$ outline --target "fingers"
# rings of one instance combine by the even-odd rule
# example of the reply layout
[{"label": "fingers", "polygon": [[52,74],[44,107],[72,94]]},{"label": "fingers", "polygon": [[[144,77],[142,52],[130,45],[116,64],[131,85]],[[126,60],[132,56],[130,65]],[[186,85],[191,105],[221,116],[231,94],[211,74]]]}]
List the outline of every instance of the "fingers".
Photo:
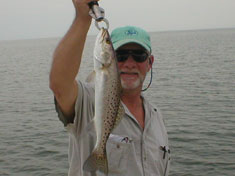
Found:
[{"label": "fingers", "polygon": [[84,19],[90,19],[89,11],[90,9],[88,5],[88,3],[92,2],[93,1],[100,1],[98,0],[72,0],[76,11],[76,17],[78,17]]},{"label": "fingers", "polygon": [[100,1],[98,0],[73,0],[74,3],[83,4],[88,4],[89,2],[96,1]]}]

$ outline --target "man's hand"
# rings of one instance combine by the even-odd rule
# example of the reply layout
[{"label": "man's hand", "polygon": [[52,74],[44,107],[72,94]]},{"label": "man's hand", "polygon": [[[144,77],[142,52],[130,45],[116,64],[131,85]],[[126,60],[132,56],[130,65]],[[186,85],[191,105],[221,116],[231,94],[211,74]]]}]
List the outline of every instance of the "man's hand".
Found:
[{"label": "man's hand", "polygon": [[91,18],[89,14],[89,9],[90,11],[88,4],[90,2],[95,1],[99,1],[97,0],[72,0],[76,11],[76,17],[80,19],[81,20],[87,20]]}]

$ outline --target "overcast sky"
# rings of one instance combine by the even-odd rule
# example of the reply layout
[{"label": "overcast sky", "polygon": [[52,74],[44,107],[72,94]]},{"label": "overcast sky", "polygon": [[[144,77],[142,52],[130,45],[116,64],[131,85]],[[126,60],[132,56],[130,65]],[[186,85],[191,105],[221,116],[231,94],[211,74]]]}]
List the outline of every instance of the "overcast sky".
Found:
[{"label": "overcast sky", "polygon": [[[109,21],[111,30],[117,26],[130,25],[134,25],[142,27],[148,31],[157,31],[180,30],[198,29],[219,28],[235,28],[235,0],[141,0],[100,0],[100,6],[104,8],[106,13],[106,17]],[[68,29],[74,17],[74,10],[72,0],[0,0],[0,40],[9,40],[22,39],[37,38],[62,37]],[[89,34],[95,34],[99,31],[93,25],[90,30]]]}]

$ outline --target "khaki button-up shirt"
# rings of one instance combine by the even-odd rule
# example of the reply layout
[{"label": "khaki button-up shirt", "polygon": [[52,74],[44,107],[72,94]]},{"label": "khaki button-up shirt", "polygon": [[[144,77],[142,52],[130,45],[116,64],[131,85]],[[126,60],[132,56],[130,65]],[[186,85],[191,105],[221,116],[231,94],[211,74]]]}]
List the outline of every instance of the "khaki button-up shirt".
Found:
[{"label": "khaki button-up shirt", "polygon": [[[166,176],[168,175],[170,159],[170,151],[168,145],[168,138],[162,117],[158,109],[154,107],[143,97],[144,101],[145,117],[145,126],[143,130],[133,115],[129,111],[127,107],[123,104],[125,109],[125,114],[124,116],[116,128],[111,133],[106,145],[108,161],[109,175],[112,176]],[[90,84],[86,84],[79,82],[79,95],[76,102],[75,109],[75,118],[73,123],[69,123],[61,112],[59,107],[56,102],[56,108],[59,118],[64,124],[69,133],[70,142],[69,143],[69,176],[104,176],[104,174],[98,171],[95,173],[91,173],[83,171],[83,164],[93,150],[96,140],[96,136],[92,121],[94,114],[94,87]]]}]

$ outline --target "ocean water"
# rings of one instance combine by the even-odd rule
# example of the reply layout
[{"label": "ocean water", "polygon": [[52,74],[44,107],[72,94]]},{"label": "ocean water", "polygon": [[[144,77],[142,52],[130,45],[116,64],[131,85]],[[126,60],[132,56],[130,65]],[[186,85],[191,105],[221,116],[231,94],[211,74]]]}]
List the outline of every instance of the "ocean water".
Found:
[{"label": "ocean water", "polygon": [[[158,106],[162,112],[168,132],[171,151],[171,163],[170,176],[235,176],[235,29],[224,29],[222,30],[209,30],[162,32],[151,33],[152,42],[155,59],[153,73],[153,81],[151,87],[144,93],[150,101]],[[53,95],[49,88],[49,74],[53,52],[60,39],[44,39],[9,41],[0,41],[0,150],[0,176],[42,176],[46,175],[57,176],[67,175],[68,167],[67,151],[68,147],[68,136],[54,109]],[[92,53],[95,36],[88,36],[79,75],[79,79],[84,80],[86,76],[93,68]],[[149,80],[149,75],[146,80],[146,86]]]}]

